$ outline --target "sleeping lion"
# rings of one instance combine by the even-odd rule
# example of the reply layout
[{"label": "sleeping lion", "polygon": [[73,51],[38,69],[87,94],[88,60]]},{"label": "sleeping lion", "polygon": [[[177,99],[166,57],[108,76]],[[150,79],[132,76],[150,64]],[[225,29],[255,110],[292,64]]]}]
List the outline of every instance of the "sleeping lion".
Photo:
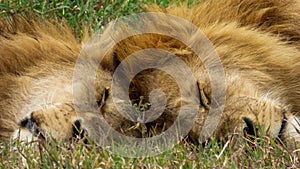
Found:
[{"label": "sleeping lion", "polygon": [[[97,118],[100,114],[108,124],[119,133],[137,138],[157,136],[172,126],[179,114],[180,108],[194,99],[197,111],[187,137],[195,143],[201,142],[202,128],[213,106],[212,87],[209,76],[205,68],[204,63],[190,47],[179,40],[169,36],[152,33],[138,35],[129,37],[120,41],[107,53],[99,66],[94,79],[95,102],[81,104],[92,104],[96,106],[97,112],[78,113],[78,104],[74,102],[74,85],[85,82],[77,81],[73,79],[75,65],[83,48],[67,26],[53,21],[44,21],[38,18],[31,18],[17,15],[0,19],[0,69],[1,73],[0,90],[0,139],[7,140],[14,138],[24,140],[53,138],[63,140],[88,135],[95,143],[102,137],[97,128],[103,124]],[[288,144],[295,141],[299,146],[300,138],[300,4],[298,0],[204,0],[191,7],[183,4],[179,6],[172,5],[166,9],[162,9],[155,5],[145,6],[145,12],[158,12],[182,18],[199,28],[210,41],[219,57],[225,73],[225,88],[226,100],[223,105],[218,105],[224,109],[216,128],[210,138],[223,139],[236,132],[249,135],[258,135],[263,132]],[[132,54],[150,48],[160,49],[176,55],[189,67],[191,72],[195,76],[195,81],[184,81],[184,71],[181,78],[189,95],[180,95],[181,90],[176,80],[166,72],[158,69],[147,69],[140,72],[131,80],[129,88],[129,97],[132,103],[138,105],[139,111],[150,110],[153,102],[149,96],[153,90],[158,89],[165,94],[165,109],[157,118],[150,121],[133,121],[119,113],[114,102],[112,93],[117,93],[126,89],[112,90],[113,75],[119,65]],[[75,100],[86,100],[88,84],[85,88],[78,88],[80,95]],[[98,51],[92,50],[85,50],[85,55],[93,55]],[[181,32],[183,36],[189,37],[188,32],[183,27]],[[181,29],[179,24],[176,28],[169,27],[165,24],[167,30]],[[153,28],[160,18],[153,18]],[[155,115],[155,110],[146,112]],[[137,60],[132,66],[140,64]],[[89,49],[89,43],[83,49]],[[198,41],[192,38],[191,43]]]}]

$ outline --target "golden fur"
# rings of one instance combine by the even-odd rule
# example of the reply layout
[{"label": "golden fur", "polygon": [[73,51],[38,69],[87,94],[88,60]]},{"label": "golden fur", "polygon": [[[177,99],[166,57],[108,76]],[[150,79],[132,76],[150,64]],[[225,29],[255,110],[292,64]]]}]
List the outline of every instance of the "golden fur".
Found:
[{"label": "golden fur", "polygon": [[[18,125],[26,116],[30,116],[31,112],[38,110],[46,109],[50,106],[57,103],[64,103],[68,99],[68,95],[71,95],[71,87],[68,87],[71,83],[73,67],[81,48],[70,30],[64,25],[55,23],[45,22],[39,19],[33,20],[26,19],[18,16],[1,20],[0,33],[0,53],[1,57],[0,66],[1,73],[0,94],[1,99],[0,103],[1,117],[0,137],[8,139],[17,128],[18,130]],[[72,102],[70,96],[68,101]]]},{"label": "golden fur", "polygon": [[[155,6],[147,7],[146,11],[162,12],[175,15],[186,19],[201,29],[213,44],[221,60],[225,70],[227,84],[225,109],[221,121],[215,134],[217,138],[225,137],[228,133],[232,133],[236,130],[241,130],[246,125],[242,118],[247,117],[256,125],[262,125],[263,130],[268,132],[272,137],[280,137],[285,140],[292,135],[299,143],[299,119],[295,116],[299,116],[300,90],[299,86],[300,70],[299,44],[300,34],[300,4],[296,1],[257,1],[245,0],[217,1],[212,0],[199,3],[190,9],[184,5],[180,7],[170,7],[166,9],[161,9]],[[166,36],[149,34],[151,35],[138,35],[124,40],[118,44],[115,50],[118,57],[121,61],[131,54],[140,50],[148,48],[158,48],[172,52],[184,60],[192,70],[201,85],[202,95],[209,97],[199,99],[210,100],[210,88],[209,80],[203,66],[196,56],[187,46],[176,40]],[[168,100],[167,109],[162,116],[152,124],[148,124],[147,127],[156,131],[164,130],[171,126],[176,118],[180,107],[188,98],[182,98],[176,83],[171,77],[162,71],[154,70],[149,70],[140,73],[132,82],[131,95],[132,100],[138,100],[140,95],[147,97],[153,89],[161,89],[166,95]],[[201,129],[210,106],[201,105],[205,110],[201,109],[194,126],[190,134],[191,140],[198,140]],[[282,124],[287,117],[287,125],[282,134]],[[188,32],[183,28],[181,36],[189,37]],[[169,28],[171,32],[182,27],[177,28]],[[151,26],[155,29],[155,25],[146,25]]]},{"label": "golden fur", "polygon": [[[300,139],[297,123],[300,109],[300,4],[295,0],[257,0],[233,0],[227,1],[208,0],[200,2],[190,9],[186,5],[161,9],[156,6],[148,6],[145,11],[159,11],[178,16],[186,19],[201,29],[213,44],[220,57],[225,70],[227,86],[226,91],[227,97],[224,114],[214,137],[225,137],[237,128],[246,127],[250,128],[254,125],[262,125],[264,130],[269,132],[272,137],[280,137],[286,141],[291,135],[298,143]],[[33,134],[38,135],[28,123],[28,119],[34,123],[34,127],[40,132],[49,132],[57,138],[71,138],[73,123],[79,119],[83,119],[83,126],[88,132],[90,137],[96,140],[100,139],[95,130],[97,123],[85,123],[89,117],[77,117],[72,106],[73,95],[72,90],[72,78],[74,65],[81,48],[72,34],[64,25],[36,20],[31,21],[17,17],[11,21],[1,20],[0,25],[0,69],[1,73],[0,92],[0,108],[1,112],[0,127],[0,138],[9,139],[15,131],[15,137],[22,137],[22,133],[16,134],[18,127],[30,129]],[[111,65],[115,59],[122,61],[130,54],[141,49],[151,48],[160,48],[174,53],[187,63],[198,80],[199,86],[200,111],[195,124],[189,134],[190,139],[198,141],[201,127],[209,109],[211,91],[206,72],[201,62],[193,52],[183,43],[163,35],[148,34],[132,37],[121,42],[115,48],[114,55],[108,56],[97,73],[98,80],[102,83],[96,83],[97,98],[103,102],[99,108],[108,122],[114,128],[129,135],[140,136],[140,132],[131,128],[136,124],[126,120],[119,115],[112,103],[110,94],[105,101],[101,97],[110,86],[111,76],[112,71],[116,65]],[[140,73],[132,82],[130,95],[133,100],[139,99],[140,95],[147,97],[152,89],[160,88],[167,94],[167,109],[162,116],[152,123],[146,124],[146,128],[153,130],[159,133],[169,127],[177,116],[179,108],[184,101],[190,99],[180,97],[178,88],[174,80],[164,72],[157,70],[149,70]],[[71,117],[64,123],[64,116],[54,116],[60,111],[72,113],[63,113]],[[55,119],[53,120],[40,120],[41,116],[33,114],[44,114],[46,119]],[[245,124],[243,117],[247,118],[250,122]],[[57,125],[64,126],[62,131]],[[286,120],[287,124],[282,127]]]}]

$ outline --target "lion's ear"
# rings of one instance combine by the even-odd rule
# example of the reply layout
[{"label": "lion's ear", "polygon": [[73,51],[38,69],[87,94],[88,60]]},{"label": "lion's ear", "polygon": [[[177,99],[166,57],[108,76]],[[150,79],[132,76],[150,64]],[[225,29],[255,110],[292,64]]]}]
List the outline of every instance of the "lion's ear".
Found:
[{"label": "lion's ear", "polygon": [[116,51],[113,51],[111,52],[103,58],[102,63],[101,61],[101,66],[103,69],[108,71],[112,73],[112,75],[117,67],[121,62]]}]

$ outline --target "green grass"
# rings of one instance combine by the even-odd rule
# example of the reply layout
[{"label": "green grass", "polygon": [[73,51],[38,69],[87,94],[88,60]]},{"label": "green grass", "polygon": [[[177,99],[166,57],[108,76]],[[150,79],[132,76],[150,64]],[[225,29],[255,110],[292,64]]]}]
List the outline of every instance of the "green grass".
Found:
[{"label": "green grass", "polygon": [[[72,1],[56,0],[46,0],[42,1],[38,0],[14,0],[16,1],[8,0],[0,0],[0,15],[3,15],[17,13],[34,13],[43,17],[47,18],[66,19],[70,27],[74,29],[76,35],[82,36],[83,25],[93,31],[96,31],[100,29],[115,18],[128,15],[142,11],[142,5],[148,3],[155,3],[163,7],[169,6],[170,0],[99,0],[76,0]],[[171,2],[179,3],[184,0],[171,0]],[[189,0],[188,3],[191,4],[196,0]]]},{"label": "green grass", "polygon": [[300,166],[296,152],[288,152],[284,147],[279,144],[275,144],[273,140],[267,137],[262,137],[256,141],[251,146],[244,138],[232,139],[225,144],[221,144],[216,141],[209,142],[205,147],[192,145],[188,143],[184,142],[176,146],[172,149],[154,157],[142,158],[128,158],[122,157],[112,154],[105,150],[93,144],[87,145],[81,143],[57,142],[52,140],[48,146],[38,142],[34,142],[26,145],[16,141],[8,143],[1,144],[1,153],[0,164],[1,168],[15,168],[19,167],[40,168],[121,168],[191,168],[241,168],[245,167],[250,168],[287,168],[285,167],[296,168]]},{"label": "green grass", "polygon": [[[263,137],[253,144],[255,148],[243,138],[237,135],[238,139],[233,139],[225,144],[221,144],[216,141],[211,141],[206,147],[191,145],[185,142],[176,146],[172,149],[154,157],[144,158],[126,158],[115,155],[93,144],[87,145],[80,143],[59,142],[53,141],[48,145],[36,142],[26,145],[17,141],[0,144],[0,168],[21,168],[25,167],[34,168],[181,168],[241,168],[245,167],[252,168],[295,168],[300,167],[299,159],[299,152],[288,151],[285,147],[277,143],[273,140],[267,137]],[[0,2],[0,15],[4,15],[16,13],[34,13],[42,17],[47,18],[64,19],[74,31],[75,34],[80,38],[82,34],[83,27],[87,27],[93,31],[97,31],[110,21],[118,17],[132,14],[141,11],[141,6],[146,3],[156,3],[163,7],[169,6],[170,0],[113,0],[109,1],[87,0],[63,1],[59,0],[45,1],[31,1],[21,0],[11,1],[5,0]],[[190,0],[188,4],[193,4],[196,0]],[[177,0],[173,2],[179,3],[183,0]]]}]

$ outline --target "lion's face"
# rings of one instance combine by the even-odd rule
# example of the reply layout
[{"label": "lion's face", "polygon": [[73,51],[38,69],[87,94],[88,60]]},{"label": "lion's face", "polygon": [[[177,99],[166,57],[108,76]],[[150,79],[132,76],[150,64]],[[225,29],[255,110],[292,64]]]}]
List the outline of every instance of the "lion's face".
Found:
[{"label": "lion's face", "polygon": [[16,130],[13,137],[18,138],[18,137],[22,140],[30,140],[33,138],[40,138],[44,140],[49,138],[60,139],[69,139],[73,137],[84,136],[86,132],[82,129],[81,122],[82,120],[78,117],[72,104],[65,103],[67,104],[53,105],[49,107],[42,110],[34,111],[19,123],[20,129]]},{"label": "lion's face", "polygon": [[[74,97],[72,94],[60,92],[60,93],[53,97],[53,104],[45,106],[41,109],[33,111],[17,122],[19,127],[17,130],[15,130],[12,138],[18,139],[24,141],[29,141],[34,140],[37,138],[44,140],[51,138],[59,140],[69,140],[73,138],[82,138],[87,135],[91,132],[91,135],[95,135],[93,131],[89,131],[88,129],[94,128],[96,124],[93,123],[91,124],[87,116],[93,115],[97,116],[102,113],[104,108],[107,107],[106,103],[109,98],[111,101],[110,92],[111,74],[104,70],[99,70],[99,74],[101,81],[95,81],[95,85],[93,86],[95,90],[95,95],[96,100],[91,100],[94,102],[89,102],[87,103],[84,101],[86,96],[83,92],[88,92],[86,88],[79,89],[82,95],[77,100],[89,105],[94,106],[94,105],[98,106],[97,111],[91,114],[84,112],[78,112],[78,107],[81,103],[74,104]],[[71,83],[69,84],[57,84],[58,87],[64,85],[72,85]]]}]

